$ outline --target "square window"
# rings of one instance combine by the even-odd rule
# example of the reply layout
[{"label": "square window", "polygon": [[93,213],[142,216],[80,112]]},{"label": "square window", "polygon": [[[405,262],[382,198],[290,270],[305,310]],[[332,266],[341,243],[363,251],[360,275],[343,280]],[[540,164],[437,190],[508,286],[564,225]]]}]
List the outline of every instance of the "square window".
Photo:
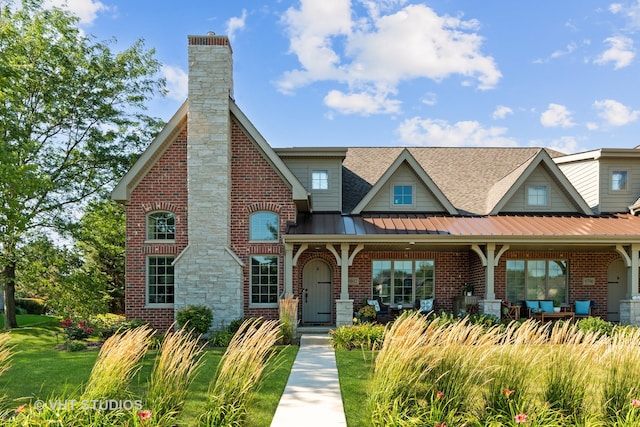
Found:
[{"label": "square window", "polygon": [[527,188],[527,206],[548,206],[548,190],[547,186],[531,186]]},{"label": "square window", "polygon": [[311,176],[311,184],[312,190],[327,190],[329,185],[329,177],[328,171],[324,170],[319,170],[315,171],[312,171]]},{"label": "square window", "polygon": [[611,191],[627,191],[627,171],[613,171],[611,175]]},{"label": "square window", "polygon": [[278,283],[279,275],[278,260],[278,256],[251,256],[251,275],[250,279],[251,289],[251,295],[250,299],[251,303],[277,303],[278,291]]},{"label": "square window", "polygon": [[147,216],[147,240],[175,240],[175,215],[170,212],[153,212]]},{"label": "square window", "polygon": [[279,216],[272,212],[265,212],[257,212],[252,214],[250,218],[250,228],[249,232],[251,241],[274,241],[279,239]]},{"label": "square window", "polygon": [[171,265],[174,260],[174,256],[153,256],[148,258],[147,263],[147,302],[150,304],[169,303],[173,303],[174,285],[174,267]]},{"label": "square window", "polygon": [[394,185],[393,190],[393,205],[398,206],[402,206],[413,205],[413,186],[409,185]]}]

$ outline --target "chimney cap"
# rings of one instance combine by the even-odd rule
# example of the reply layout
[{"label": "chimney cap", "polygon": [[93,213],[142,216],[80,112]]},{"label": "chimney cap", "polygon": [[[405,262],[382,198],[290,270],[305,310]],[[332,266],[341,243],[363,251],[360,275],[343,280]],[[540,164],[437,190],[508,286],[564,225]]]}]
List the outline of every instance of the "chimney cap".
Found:
[{"label": "chimney cap", "polygon": [[207,34],[209,36],[214,36],[216,35],[215,32],[211,31],[208,31]]}]

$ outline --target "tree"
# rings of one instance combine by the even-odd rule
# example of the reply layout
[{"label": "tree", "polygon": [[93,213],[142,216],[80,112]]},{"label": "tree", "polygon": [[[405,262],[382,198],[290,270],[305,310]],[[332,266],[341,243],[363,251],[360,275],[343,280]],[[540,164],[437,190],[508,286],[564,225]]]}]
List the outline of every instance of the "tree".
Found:
[{"label": "tree", "polygon": [[93,202],[88,205],[80,222],[80,226],[77,231],[73,233],[85,265],[85,270],[93,272],[93,277],[100,276],[104,279],[104,290],[108,295],[109,311],[115,313],[124,313],[125,265],[125,216],[124,207],[111,200],[101,200]]},{"label": "tree", "polygon": [[95,42],[78,31],[76,16],[58,9],[43,9],[42,0],[23,0],[20,10],[5,5],[0,11],[0,134],[0,274],[5,294],[5,328],[16,327],[15,304],[16,269],[20,248],[32,232],[45,229],[64,232],[79,204],[108,190],[131,163],[131,158],[139,153],[141,141],[148,141],[149,132],[155,131],[157,122],[144,115],[144,103],[157,93],[164,91],[164,80],[153,78],[160,68],[152,50],[145,50],[142,40],[115,55],[105,43]]}]

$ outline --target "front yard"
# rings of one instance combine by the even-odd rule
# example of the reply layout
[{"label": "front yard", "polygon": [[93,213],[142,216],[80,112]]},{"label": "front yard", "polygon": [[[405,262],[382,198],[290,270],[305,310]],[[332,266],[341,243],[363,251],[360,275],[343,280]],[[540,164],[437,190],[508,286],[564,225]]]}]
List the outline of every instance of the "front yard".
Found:
[{"label": "front yard", "polygon": [[[5,396],[4,401],[0,400],[0,417],[4,409],[11,412],[25,403],[39,401],[66,401],[78,398],[82,386],[87,382],[98,355],[98,349],[73,352],[62,351],[55,349],[63,340],[58,319],[44,316],[23,315],[18,317],[19,328],[10,331],[10,345],[14,346],[9,370],[0,376],[0,397]],[[269,426],[287,380],[290,369],[297,353],[297,346],[278,347],[278,357],[273,357],[260,384],[260,391],[250,405],[250,413],[244,425],[259,427]],[[178,425],[193,425],[207,399],[210,380],[215,374],[225,348],[211,348],[204,352],[202,364],[189,388],[185,406],[178,420]],[[131,381],[132,400],[144,394],[158,350],[150,350],[142,360],[141,368]]]}]

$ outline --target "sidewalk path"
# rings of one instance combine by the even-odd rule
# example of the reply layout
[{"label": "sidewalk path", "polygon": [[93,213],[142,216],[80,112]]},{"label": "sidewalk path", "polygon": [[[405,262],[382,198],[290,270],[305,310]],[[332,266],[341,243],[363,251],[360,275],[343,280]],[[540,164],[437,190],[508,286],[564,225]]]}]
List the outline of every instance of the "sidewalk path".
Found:
[{"label": "sidewalk path", "polygon": [[308,334],[302,336],[300,340],[300,348],[292,368],[288,381],[270,427],[277,427],[302,426],[308,427],[317,426],[346,427],[346,422],[339,384],[335,355],[328,335],[319,335]]}]

